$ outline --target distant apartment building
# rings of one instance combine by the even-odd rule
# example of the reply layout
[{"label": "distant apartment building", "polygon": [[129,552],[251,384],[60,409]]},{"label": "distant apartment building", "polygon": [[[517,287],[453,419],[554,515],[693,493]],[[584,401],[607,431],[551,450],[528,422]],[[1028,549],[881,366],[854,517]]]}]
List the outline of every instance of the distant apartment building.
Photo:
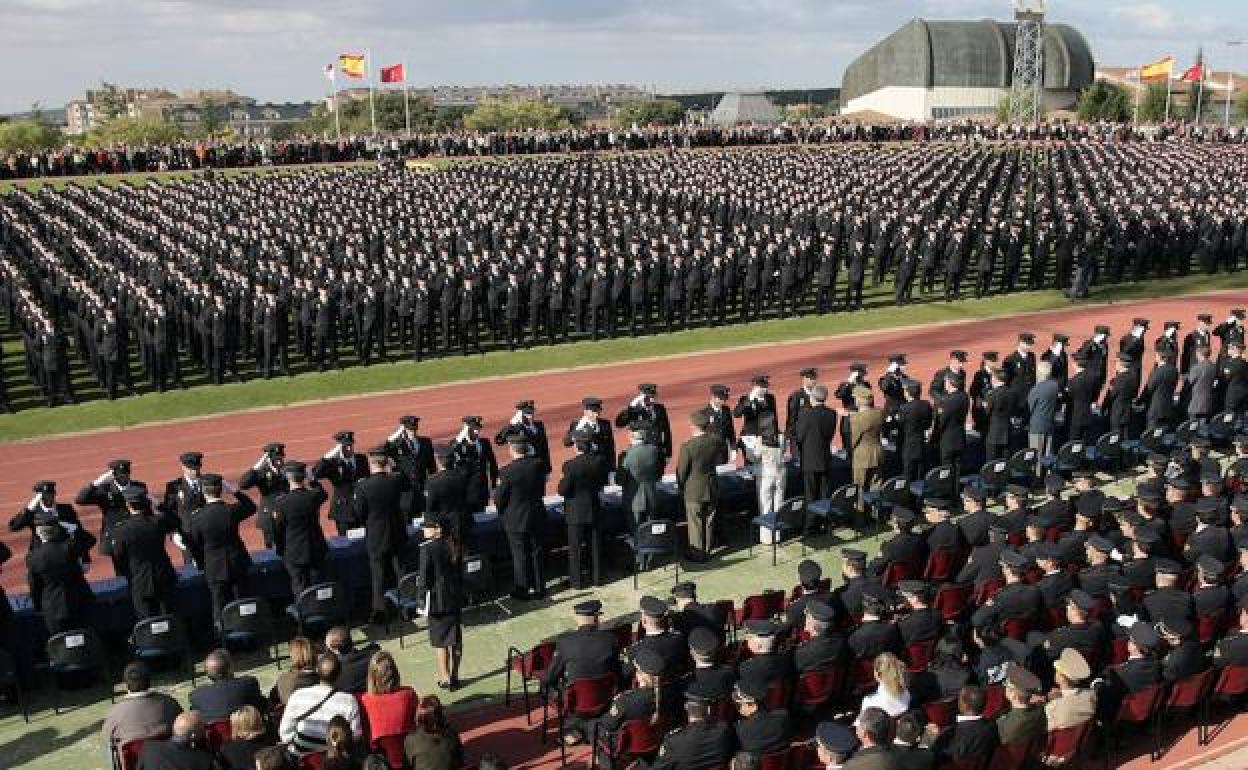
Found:
[{"label": "distant apartment building", "polygon": [[[210,122],[231,128],[240,135],[251,137],[267,137],[279,125],[296,123],[308,118],[315,103],[257,103],[255,99],[241,95],[228,89],[190,89],[177,93],[162,88],[124,88],[120,92],[124,106],[124,114],[131,117],[149,117],[162,119],[175,124],[187,132],[194,132]],[[88,89],[83,99],[71,101],[66,107],[67,134],[84,134],[101,125],[105,118],[102,104],[106,97],[100,89]]]}]

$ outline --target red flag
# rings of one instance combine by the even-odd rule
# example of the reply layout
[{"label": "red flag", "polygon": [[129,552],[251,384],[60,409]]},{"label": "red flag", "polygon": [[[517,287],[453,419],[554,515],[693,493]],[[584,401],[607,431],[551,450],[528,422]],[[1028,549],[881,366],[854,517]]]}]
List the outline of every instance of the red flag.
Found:
[{"label": "red flag", "polygon": [[405,82],[405,73],[404,66],[402,63],[380,68],[380,79],[382,83],[401,83]]},{"label": "red flag", "polygon": [[1208,78],[1209,74],[1209,69],[1202,64],[1195,64],[1181,76],[1180,80],[1184,82],[1198,82]]}]

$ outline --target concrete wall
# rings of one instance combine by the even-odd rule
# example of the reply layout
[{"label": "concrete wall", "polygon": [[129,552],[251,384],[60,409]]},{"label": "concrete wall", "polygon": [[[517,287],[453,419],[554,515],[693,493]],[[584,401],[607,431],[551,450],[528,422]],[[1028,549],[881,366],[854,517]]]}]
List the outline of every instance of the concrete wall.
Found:
[{"label": "concrete wall", "polygon": [[[995,114],[997,106],[1007,93],[1006,88],[940,87],[927,89],[908,87],[885,87],[851,100],[844,107],[842,115],[867,110],[893,116],[901,120],[924,121],[973,114]],[[1045,90],[1046,109],[1069,109],[1075,105],[1076,92],[1067,90]]]}]

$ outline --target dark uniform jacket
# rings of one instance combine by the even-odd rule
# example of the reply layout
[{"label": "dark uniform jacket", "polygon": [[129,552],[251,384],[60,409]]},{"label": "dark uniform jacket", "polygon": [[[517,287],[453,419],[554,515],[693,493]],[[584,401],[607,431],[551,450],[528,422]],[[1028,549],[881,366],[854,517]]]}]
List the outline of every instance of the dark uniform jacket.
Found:
[{"label": "dark uniform jacket", "polygon": [[401,498],[407,486],[407,478],[398,472],[387,472],[370,475],[356,484],[354,496],[354,519],[357,524],[363,524],[366,530],[366,548],[370,556],[377,557],[401,552],[407,543],[407,521],[401,509]]},{"label": "dark uniform jacket", "polygon": [[112,532],[113,556],[124,569],[131,595],[148,598],[170,591],[177,577],[165,547],[166,537],[174,528],[173,520],[169,517],[146,514],[131,514],[130,518],[115,525]]},{"label": "dark uniform jacket", "polygon": [[823,405],[817,404],[801,410],[796,419],[793,429],[793,437],[799,446],[801,467],[804,472],[827,472],[830,468],[832,460],[831,447],[839,429],[839,422],[835,411]]},{"label": "dark uniform jacket", "polygon": [[197,561],[202,567],[209,582],[227,583],[242,580],[252,563],[251,557],[238,532],[238,525],[256,512],[256,505],[247,495],[239,492],[235,503],[230,503],[220,500],[208,504],[193,514],[188,544]]},{"label": "dark uniform jacket", "polygon": [[770,711],[760,710],[748,719],[739,720],[736,724],[737,741],[741,750],[759,756],[771,753],[787,747],[792,737],[793,732],[787,712],[783,710]]},{"label": "dark uniform jacket", "polygon": [[713,721],[702,721],[688,724],[669,733],[663,740],[657,758],[650,766],[651,770],[710,770],[726,766],[731,758],[736,746],[736,738],[732,725]]},{"label": "dark uniform jacket", "polygon": [[421,545],[418,572],[422,584],[428,595],[427,611],[432,615],[447,615],[457,613],[463,606],[462,572],[454,561],[447,541],[442,537],[425,540]]},{"label": "dark uniform jacket", "polygon": [[29,550],[26,556],[27,576],[31,599],[35,609],[43,614],[49,630],[58,629],[71,622],[82,622],[85,608],[94,598],[83,572],[81,561],[86,555],[86,551],[78,541],[64,533],[55,538]]},{"label": "dark uniform jacket", "polygon": [[608,469],[600,456],[590,453],[577,455],[563,464],[563,473],[558,486],[559,494],[563,497],[566,520],[569,525],[591,525],[601,522],[601,503],[600,494],[608,480]]},{"label": "dark uniform jacket", "polygon": [[546,474],[542,472],[541,462],[537,457],[529,456],[511,462],[500,470],[498,483],[494,495],[495,503],[505,531],[509,533],[528,534],[539,532],[545,516],[543,497],[545,492]]},{"label": "dark uniform jacket", "polygon": [[329,517],[347,529],[358,525],[355,516],[353,501],[355,486],[358,481],[368,476],[369,470],[366,458],[362,454],[354,453],[350,457],[329,459],[323,458],[317,461],[312,470],[313,478],[329,480],[333,488],[333,497]]},{"label": "dark uniform jacket", "polygon": [[319,482],[309,489],[298,488],[277,498],[274,508],[274,540],[276,551],[286,563],[299,566],[316,565],[322,562],[328,550],[320,520],[320,509],[329,497]]},{"label": "dark uniform jacket", "polygon": [[617,634],[607,629],[583,627],[556,637],[554,656],[543,683],[548,687],[576,679],[598,677],[610,672],[618,673],[620,669],[619,647]]}]

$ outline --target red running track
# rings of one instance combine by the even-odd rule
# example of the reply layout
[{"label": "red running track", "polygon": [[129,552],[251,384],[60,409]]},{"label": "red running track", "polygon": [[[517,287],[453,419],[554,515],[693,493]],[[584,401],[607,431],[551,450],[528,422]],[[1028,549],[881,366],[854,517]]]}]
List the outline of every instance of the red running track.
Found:
[{"label": "red running track", "polygon": [[[62,501],[71,499],[79,487],[101,474],[110,458],[127,457],[133,461],[134,477],[157,489],[180,473],[177,457],[184,451],[197,450],[205,454],[204,468],[234,481],[259,457],[261,445],[278,439],[286,443],[288,457],[313,460],[330,448],[335,431],[353,429],[361,449],[379,443],[395,429],[399,415],[420,415],[422,433],[441,441],[455,435],[465,414],[483,415],[489,437],[512,416],[517,400],[533,398],[551,436],[555,473],[568,454],[557,439],[580,413],[580,400],[589,394],[602,398],[608,419],[636,395],[637,383],[654,382],[670,412],[677,443],[687,434],[685,416],[704,403],[710,383],[729,384],[735,396],[747,390],[753,374],[768,373],[781,402],[799,383],[798,370],[818,366],[825,383],[839,383],[852,361],[867,362],[874,383],[892,352],[907,353],[910,373],[926,385],[932,373],[946,363],[948,351],[962,348],[972,353],[974,367],[982,350],[1012,351],[1019,331],[1035,331],[1040,350],[1056,331],[1068,333],[1077,347],[1098,323],[1111,325],[1111,350],[1136,316],[1153,318],[1155,330],[1148,337],[1150,347],[1164,320],[1179,320],[1189,329],[1201,311],[1224,319],[1231,307],[1248,304],[1248,289],[1171,299],[1084,306],[1005,319],[930,325],[574,370],[455,384],[103,432],[0,445],[0,508],[5,522],[30,499],[32,482],[46,478],[56,479]],[[29,540],[27,533],[8,533],[1,535],[15,556],[0,576],[0,582],[9,592],[25,590],[23,559]],[[78,510],[89,530],[98,534],[99,512],[92,507]],[[107,559],[95,559],[89,574],[93,579],[111,575]],[[249,547],[261,548],[260,533],[249,525],[244,528]],[[616,445],[627,445],[621,431]]]}]

